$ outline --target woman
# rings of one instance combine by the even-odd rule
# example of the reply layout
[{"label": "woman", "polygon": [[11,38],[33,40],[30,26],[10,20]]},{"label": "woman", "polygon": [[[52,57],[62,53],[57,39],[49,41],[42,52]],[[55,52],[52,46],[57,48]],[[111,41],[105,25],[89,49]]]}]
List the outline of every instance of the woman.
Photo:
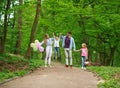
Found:
[{"label": "woman", "polygon": [[42,43],[46,44],[46,50],[45,63],[45,67],[49,66],[50,68],[51,66],[51,62],[52,50],[53,38],[50,38],[48,34],[47,33],[44,37],[44,39]]}]

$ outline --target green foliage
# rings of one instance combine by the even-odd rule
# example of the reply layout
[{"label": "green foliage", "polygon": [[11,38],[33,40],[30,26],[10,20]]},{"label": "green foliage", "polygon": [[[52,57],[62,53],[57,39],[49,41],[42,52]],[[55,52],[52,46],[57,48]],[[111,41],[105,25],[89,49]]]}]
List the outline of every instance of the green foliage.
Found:
[{"label": "green foliage", "polygon": [[[35,69],[36,68],[37,68],[45,63],[43,63],[44,61],[39,58],[33,59],[26,59],[21,56],[17,56],[12,54],[1,54],[0,57],[0,72],[1,70],[0,75],[0,82],[3,82],[4,80],[12,78],[18,76],[23,76],[30,71]],[[35,58],[34,56],[33,58]]]},{"label": "green foliage", "polygon": [[[43,41],[44,35],[44,34],[48,33],[52,38],[52,32],[58,33],[62,32],[65,36],[68,31],[72,31],[73,35],[75,39],[76,45],[78,49],[81,47],[81,43],[85,42],[88,46],[89,50],[90,58],[92,61],[96,61],[103,64],[104,65],[110,65],[114,66],[119,65],[115,63],[120,61],[119,60],[119,55],[120,49],[118,45],[119,45],[120,30],[120,17],[119,12],[120,14],[119,5],[119,0],[91,0],[44,0],[42,1],[41,10],[39,24],[37,25],[37,29],[35,37],[36,40],[37,38],[40,42]],[[10,10],[9,13],[15,15],[11,18],[9,18],[9,22],[7,35],[6,48],[6,52],[14,53],[16,49],[15,45],[18,34],[18,22],[17,24],[18,16],[17,11],[22,8],[22,32],[21,47],[20,54],[23,55],[25,54],[28,46],[30,35],[31,29],[35,15],[36,7],[36,1],[32,0],[25,0],[24,4],[21,6],[17,5],[19,4],[13,3],[17,0],[13,0],[15,1],[12,1],[13,5]],[[0,29],[4,29],[3,28],[3,22],[1,19],[1,24]],[[73,54],[73,58],[79,58],[79,56],[75,54]],[[1,6],[5,7],[4,6],[6,2],[2,1]],[[1,33],[0,36],[4,36],[2,30],[0,30]],[[4,8],[1,8],[0,11],[4,13]],[[96,51],[96,55],[91,52]],[[0,13],[1,18],[3,13]],[[118,43],[116,46],[116,42]],[[117,57],[118,59],[115,58]]]},{"label": "green foliage", "polygon": [[3,71],[1,72],[0,73],[0,82],[5,80],[6,79],[12,78],[16,75],[15,74],[9,71]]},{"label": "green foliage", "polygon": [[28,74],[28,70],[20,70],[22,71],[17,71],[13,73],[17,76],[24,76],[27,72]]},{"label": "green foliage", "polygon": [[116,74],[120,74],[120,68],[118,67],[102,67],[104,66],[98,67],[99,66],[95,67],[88,67],[88,69],[96,73],[101,77],[102,77],[103,81],[104,80],[106,81],[104,83],[100,83],[98,86],[98,88],[119,88],[120,86],[119,81],[120,83],[120,77],[118,77],[120,76],[116,77],[115,78]]},{"label": "green foliage", "polygon": [[29,65],[31,70],[43,65],[44,65],[44,62],[39,59],[31,59]]},{"label": "green foliage", "polygon": [[[88,48],[89,52],[89,59],[93,62],[97,62],[102,64],[103,65],[120,66],[120,56],[119,58],[120,52],[120,46],[119,48],[120,42],[120,15],[119,0],[42,0],[41,10],[41,14],[35,37],[35,39],[37,39],[41,42],[44,38],[44,34],[48,33],[52,38],[52,32],[57,33],[61,33],[65,36],[68,31],[72,31],[72,36],[74,37],[77,49],[80,49],[83,42],[87,43]],[[16,48],[15,46],[18,34],[18,16],[17,11],[22,8],[22,22],[23,20],[22,29],[22,33],[21,46],[20,55],[24,55],[27,49],[29,41],[31,29],[35,15],[36,7],[36,0],[25,0],[23,5],[21,6],[17,6],[19,5],[14,2],[17,0],[12,0],[10,11],[8,11],[8,14],[13,14],[13,17],[8,19],[8,26],[6,46],[6,52],[11,53],[13,54],[3,54],[5,55],[0,55],[0,59],[1,61],[11,65],[12,66],[21,67],[29,64],[29,69],[33,69],[42,65],[43,65],[43,61],[41,61],[42,55],[43,54],[38,54],[38,52],[33,52],[30,60],[17,56],[13,55],[14,52]],[[94,67],[92,67],[88,69],[91,69],[95,71],[95,72],[99,72],[100,77],[101,76],[106,80],[112,79],[112,75],[120,71],[119,68],[116,68],[112,69],[112,67],[97,67],[95,70]],[[4,27],[3,15],[5,11],[6,0],[2,0],[0,4],[0,19],[1,17],[0,24],[0,42],[1,44],[1,40],[4,35],[3,31]],[[80,66],[81,56],[80,58],[80,53],[77,53],[73,52],[73,62],[74,66]],[[101,85],[103,88],[107,88],[106,86],[108,86],[108,88],[117,88],[118,87],[113,87],[112,83],[115,84],[117,83],[116,80],[111,80]],[[1,65],[1,69],[5,73],[1,73],[0,77],[5,76],[6,73],[11,73],[10,76],[14,76],[11,72],[11,71]],[[61,48],[61,52],[62,58],[61,62],[64,63],[65,59],[64,52],[63,48]],[[18,75],[24,75],[26,72],[23,71],[19,72],[19,71],[15,73]],[[6,75],[7,77],[4,78],[8,78],[10,77]],[[60,45],[61,47],[61,42]]]},{"label": "green foliage", "polygon": [[110,80],[109,80],[104,83],[100,83],[98,86],[98,88],[119,88],[120,86],[119,81],[114,79]]}]

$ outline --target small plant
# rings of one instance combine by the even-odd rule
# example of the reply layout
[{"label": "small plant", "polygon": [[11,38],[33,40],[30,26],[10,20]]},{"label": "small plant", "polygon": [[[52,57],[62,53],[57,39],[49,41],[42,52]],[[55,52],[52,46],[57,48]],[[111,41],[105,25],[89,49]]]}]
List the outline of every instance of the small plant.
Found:
[{"label": "small plant", "polygon": [[105,82],[103,83],[98,84],[98,88],[120,88],[120,78],[119,77],[117,78],[113,77],[116,75],[114,74],[120,73],[120,68],[118,67],[110,67],[98,66],[100,67],[96,66],[94,67],[90,66],[92,67],[88,67],[88,69],[98,74],[101,78],[105,80]]}]

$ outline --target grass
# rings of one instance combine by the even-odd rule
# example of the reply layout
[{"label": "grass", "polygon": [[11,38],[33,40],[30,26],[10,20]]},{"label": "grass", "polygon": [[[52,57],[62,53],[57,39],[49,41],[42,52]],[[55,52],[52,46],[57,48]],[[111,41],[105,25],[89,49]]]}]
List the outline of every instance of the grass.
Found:
[{"label": "grass", "polygon": [[5,55],[1,54],[0,57],[0,83],[4,82],[7,78],[8,79],[18,76],[23,76],[30,71],[34,70],[34,69],[39,67],[43,65],[44,63],[45,62],[37,57],[32,57],[36,59],[25,59],[25,58],[21,56],[17,56],[13,54],[3,54]]},{"label": "grass", "polygon": [[[38,68],[40,66],[44,65],[44,61],[40,59],[39,58],[38,56],[36,57],[35,58],[36,54],[33,58],[35,59],[25,59],[24,57],[12,55],[13,54],[3,54],[5,55],[0,55],[0,82],[2,82],[6,80],[7,79],[12,78],[18,76],[23,76],[30,71],[36,69],[34,68]],[[87,67],[87,69],[96,73],[103,79],[106,81],[103,83],[98,84],[98,88],[120,88],[120,68],[118,67],[113,67],[97,66],[89,66],[91,67]],[[73,66],[80,68],[80,65],[76,65],[76,64]]]},{"label": "grass", "polygon": [[[105,66],[107,67],[103,66],[93,66],[95,67],[91,66],[90,68],[89,66],[87,69],[92,71],[96,73],[104,80],[106,81],[103,83],[98,84],[98,88],[120,88],[120,74],[119,76],[120,72],[120,68],[118,67],[109,67]],[[116,75],[117,74],[119,75]]]}]

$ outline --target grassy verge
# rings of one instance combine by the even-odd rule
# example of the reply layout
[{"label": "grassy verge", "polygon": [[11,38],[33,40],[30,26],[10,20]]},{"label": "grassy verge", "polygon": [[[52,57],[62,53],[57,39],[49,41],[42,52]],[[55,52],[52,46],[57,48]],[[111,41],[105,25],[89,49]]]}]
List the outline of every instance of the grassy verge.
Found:
[{"label": "grassy verge", "polygon": [[43,60],[39,59],[40,58],[34,59],[25,59],[24,57],[20,56],[16,56],[12,54],[3,54],[5,55],[1,54],[0,57],[0,83],[1,83],[8,79],[13,78],[17,76],[23,76],[27,73],[35,69],[35,68],[39,68],[38,67],[43,65],[44,64]]},{"label": "grassy verge", "polygon": [[97,67],[97,66],[92,67],[93,66],[87,68],[87,69],[92,71],[98,74],[101,78],[105,80],[105,82],[103,83],[98,84],[98,88],[120,88],[120,68],[118,67],[107,67],[101,66]]}]

